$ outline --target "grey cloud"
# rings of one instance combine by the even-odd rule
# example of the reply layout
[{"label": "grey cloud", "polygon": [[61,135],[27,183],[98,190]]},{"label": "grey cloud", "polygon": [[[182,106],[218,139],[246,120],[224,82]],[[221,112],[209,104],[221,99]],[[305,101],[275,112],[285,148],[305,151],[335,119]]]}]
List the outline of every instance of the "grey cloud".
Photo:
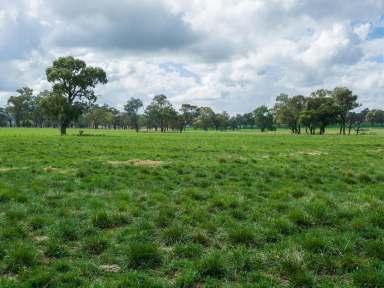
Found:
[{"label": "grey cloud", "polygon": [[378,19],[382,16],[384,9],[384,1],[380,0],[349,1],[341,0],[337,0],[329,1],[325,2],[324,0],[308,0],[306,1],[298,1],[298,5],[295,6],[294,11],[300,14],[305,14],[310,16],[318,20],[324,19],[326,20],[333,19],[354,20],[352,21],[360,20],[365,21],[370,20],[370,21]]},{"label": "grey cloud", "polygon": [[[5,91],[12,91],[25,84],[40,90],[44,82],[44,70],[56,56],[71,55],[107,69],[110,82],[99,90],[100,101],[120,107],[131,96],[142,97],[147,104],[154,93],[165,93],[177,103],[189,101],[210,105],[219,111],[225,109],[232,113],[246,112],[260,104],[272,104],[275,96],[282,92],[293,94],[305,94],[321,86],[330,89],[338,85],[348,85],[361,95],[361,102],[382,105],[383,62],[374,63],[370,60],[382,55],[382,39],[360,39],[353,33],[353,23],[375,23],[384,9],[384,0],[349,1],[341,0],[271,0],[260,1],[222,0],[197,1],[171,0],[19,0],[10,1],[0,0],[0,23],[0,104]],[[342,32],[332,34],[332,28],[335,23],[343,27]],[[174,10],[169,7],[171,2],[188,4]],[[329,37],[317,42],[322,33],[329,33]],[[35,10],[31,11],[26,3],[31,3]]]},{"label": "grey cloud", "polygon": [[30,52],[40,48],[41,42],[41,36],[43,32],[43,27],[37,19],[29,17],[23,13],[19,13],[11,16],[5,13],[1,22],[2,26],[0,29],[0,60],[23,58],[30,55]]},{"label": "grey cloud", "polygon": [[67,1],[60,0],[47,2],[52,12],[59,20],[59,24],[55,24],[54,29],[53,44],[66,47],[87,47],[107,49],[118,49],[142,51],[157,51],[161,49],[178,50],[198,40],[198,36],[183,19],[182,14],[177,14],[171,13],[161,1],[93,1],[89,0],[81,1],[81,5],[76,1],[73,0]]}]

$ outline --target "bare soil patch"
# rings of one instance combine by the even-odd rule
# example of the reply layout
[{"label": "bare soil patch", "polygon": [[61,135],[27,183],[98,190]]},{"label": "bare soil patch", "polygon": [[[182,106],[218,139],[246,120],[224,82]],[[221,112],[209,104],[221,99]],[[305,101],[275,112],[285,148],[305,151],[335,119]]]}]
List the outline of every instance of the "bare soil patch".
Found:
[{"label": "bare soil patch", "polygon": [[100,269],[106,272],[117,273],[122,269],[117,265],[113,264],[114,265],[103,265],[99,266]]},{"label": "bare soil patch", "polygon": [[44,168],[43,167],[43,171],[47,173],[58,173],[67,175],[75,172],[75,170],[73,169],[65,169],[57,168],[49,166]]},{"label": "bare soil patch", "polygon": [[108,164],[115,166],[131,165],[136,166],[152,167],[156,167],[161,165],[164,163],[161,161],[151,160],[135,159],[131,159],[133,160],[117,161],[107,161]]},{"label": "bare soil patch", "polygon": [[3,173],[13,171],[18,169],[16,168],[0,168],[0,173]]}]

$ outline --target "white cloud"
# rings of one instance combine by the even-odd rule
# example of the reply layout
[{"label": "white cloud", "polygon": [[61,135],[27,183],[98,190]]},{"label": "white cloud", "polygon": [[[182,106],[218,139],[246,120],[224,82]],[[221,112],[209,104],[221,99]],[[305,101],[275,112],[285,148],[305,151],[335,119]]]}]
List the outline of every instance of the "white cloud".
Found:
[{"label": "white cloud", "polygon": [[362,23],[354,28],[353,31],[358,35],[361,40],[365,40],[368,36],[370,31],[371,31],[371,24],[369,23]]},{"label": "white cloud", "polygon": [[232,113],[246,112],[261,104],[272,104],[275,97],[281,92],[305,94],[320,87],[331,89],[339,85],[346,85],[352,88],[359,94],[361,102],[371,107],[384,105],[383,84],[384,63],[376,60],[384,54],[384,39],[369,39],[368,34],[380,23],[384,8],[384,0],[349,1],[341,0],[136,0],[88,0],[80,2],[73,0],[18,0],[0,2],[0,105],[5,104],[7,97],[20,86],[28,85],[39,91],[49,86],[45,79],[45,69],[57,56],[72,55],[82,58],[91,65],[101,66],[106,70],[110,80],[107,85],[98,89],[99,101],[121,108],[128,97],[140,97],[148,104],[153,95],[160,93],[166,94],[177,105],[186,102],[201,105],[210,105],[219,111],[225,109]]},{"label": "white cloud", "polygon": [[315,38],[308,48],[300,55],[305,64],[315,67],[316,66],[320,66],[336,64],[341,64],[345,62],[349,63],[353,63],[357,61],[362,57],[360,47],[354,43],[345,26],[341,24],[335,23],[331,29],[322,31],[319,36]]}]

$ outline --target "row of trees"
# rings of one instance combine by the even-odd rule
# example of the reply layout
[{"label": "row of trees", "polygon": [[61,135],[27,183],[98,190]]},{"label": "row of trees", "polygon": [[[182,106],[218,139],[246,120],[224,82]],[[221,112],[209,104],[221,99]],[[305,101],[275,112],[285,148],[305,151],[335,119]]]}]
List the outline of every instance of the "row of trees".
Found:
[{"label": "row of trees", "polygon": [[52,83],[52,89],[35,95],[32,89],[25,87],[17,90],[18,95],[9,97],[7,106],[0,109],[0,126],[33,127],[59,127],[62,135],[66,134],[66,127],[124,129],[133,129],[138,132],[142,129],[152,129],[163,132],[173,130],[182,132],[188,127],[200,128],[205,130],[212,129],[220,130],[250,128],[258,128],[263,132],[267,130],[274,130],[278,126],[288,127],[294,134],[300,134],[305,129],[306,133],[313,134],[317,133],[324,134],[327,126],[338,124],[340,128],[340,134],[350,133],[353,129],[358,133],[363,122],[368,122],[372,125],[384,125],[384,111],[379,109],[354,111],[360,106],[357,101],[358,97],[351,92],[348,88],[340,87],[331,91],[323,89],[315,91],[308,96],[299,95],[291,97],[285,94],[278,95],[274,107],[261,106],[249,113],[232,116],[226,112],[216,113],[209,107],[200,107],[189,104],[183,104],[177,111],[165,95],[156,95],[148,106],[144,108],[142,100],[135,98],[128,99],[123,112],[107,105],[102,106],[95,104],[97,98],[94,92],[95,85],[107,83],[106,73],[100,68],[88,67],[84,61],[70,57],[58,58],[46,71],[47,80]]}]

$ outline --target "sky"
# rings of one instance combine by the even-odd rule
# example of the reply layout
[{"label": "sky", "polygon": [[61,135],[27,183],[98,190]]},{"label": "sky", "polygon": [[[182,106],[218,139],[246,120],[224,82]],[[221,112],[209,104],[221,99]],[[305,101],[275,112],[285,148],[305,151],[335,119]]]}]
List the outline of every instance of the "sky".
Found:
[{"label": "sky", "polygon": [[37,93],[51,86],[46,80],[45,69],[58,57],[71,55],[84,60],[89,65],[101,67],[106,71],[109,81],[107,85],[97,88],[98,103],[110,105],[120,109],[130,97],[141,98],[147,105],[155,94],[164,94],[177,106],[185,103],[213,107],[217,112],[226,111],[232,114],[249,112],[259,105],[273,105],[275,99],[280,93],[308,95],[312,91],[321,88],[332,89],[337,86],[346,86],[359,96],[359,101],[366,107],[384,108],[384,0],[154,0],[0,0],[0,107],[20,87],[29,86]]}]

